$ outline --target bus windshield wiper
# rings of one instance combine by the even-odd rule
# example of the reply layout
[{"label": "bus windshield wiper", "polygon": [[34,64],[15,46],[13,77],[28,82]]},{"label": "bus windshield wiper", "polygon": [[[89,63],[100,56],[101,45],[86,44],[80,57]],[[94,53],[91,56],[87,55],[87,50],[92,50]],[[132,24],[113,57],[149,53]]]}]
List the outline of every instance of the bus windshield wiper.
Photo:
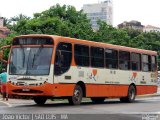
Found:
[{"label": "bus windshield wiper", "polygon": [[25,55],[24,48],[22,44],[20,44],[20,48],[22,49],[23,55],[23,65],[22,65],[24,68],[25,59]]},{"label": "bus windshield wiper", "polygon": [[44,46],[43,45],[42,43],[41,45],[38,49],[37,53],[34,54],[32,64],[32,69],[34,65],[36,60],[40,54]]}]

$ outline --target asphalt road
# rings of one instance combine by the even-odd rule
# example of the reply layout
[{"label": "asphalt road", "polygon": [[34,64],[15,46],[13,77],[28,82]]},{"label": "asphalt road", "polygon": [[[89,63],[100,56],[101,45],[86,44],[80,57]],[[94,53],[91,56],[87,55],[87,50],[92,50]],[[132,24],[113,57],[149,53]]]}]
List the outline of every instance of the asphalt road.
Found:
[{"label": "asphalt road", "polygon": [[90,101],[83,101],[82,105],[76,106],[70,106],[67,101],[54,101],[48,100],[46,104],[42,106],[39,106],[35,104],[32,100],[20,100],[10,99],[8,102],[4,101],[0,101],[0,119],[4,119],[6,117],[2,116],[8,114],[14,115],[21,114],[25,114],[30,115],[30,119],[35,120],[50,120],[48,119],[55,120],[60,120],[64,119],[71,120],[100,120],[151,120],[147,118],[157,118],[153,120],[160,120],[160,109],[160,97],[158,96],[156,97],[151,97],[137,98],[135,102],[133,103],[122,103],[117,99],[106,99],[106,101],[102,104],[95,104]]}]

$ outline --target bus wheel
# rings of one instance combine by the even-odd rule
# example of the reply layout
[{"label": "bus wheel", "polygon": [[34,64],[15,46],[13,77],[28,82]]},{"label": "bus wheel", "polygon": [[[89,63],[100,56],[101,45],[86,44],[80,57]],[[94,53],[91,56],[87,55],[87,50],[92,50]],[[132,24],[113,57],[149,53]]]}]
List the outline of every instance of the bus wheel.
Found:
[{"label": "bus wheel", "polygon": [[82,88],[78,85],[76,85],[74,91],[73,96],[69,98],[68,97],[69,104],[74,105],[80,105],[82,100],[83,94]]},{"label": "bus wheel", "polygon": [[105,99],[104,97],[94,97],[90,99],[93,101],[91,102],[98,103],[103,103]]},{"label": "bus wheel", "polygon": [[34,97],[33,99],[36,104],[41,105],[45,104],[45,103],[47,99],[48,98],[42,97]]},{"label": "bus wheel", "polygon": [[128,94],[127,97],[124,97],[120,98],[121,103],[122,102],[126,102],[130,103],[135,101],[136,91],[134,86],[132,86],[134,85],[130,86],[128,90]]}]

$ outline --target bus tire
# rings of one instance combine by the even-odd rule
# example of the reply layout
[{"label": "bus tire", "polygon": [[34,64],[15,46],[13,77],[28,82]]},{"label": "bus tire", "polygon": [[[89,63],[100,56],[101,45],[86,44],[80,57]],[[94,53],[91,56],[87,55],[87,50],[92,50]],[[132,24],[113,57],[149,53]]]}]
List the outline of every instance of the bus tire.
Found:
[{"label": "bus tire", "polygon": [[91,102],[98,103],[103,103],[105,99],[104,97],[94,97],[90,99],[93,101]]},{"label": "bus tire", "polygon": [[47,99],[48,98],[42,97],[34,97],[33,99],[36,104],[39,105],[44,105]]},{"label": "bus tire", "polygon": [[82,86],[76,85],[74,89],[73,96],[68,98],[69,104],[74,105],[80,105],[82,100],[83,95],[83,91],[81,87]]},{"label": "bus tire", "polygon": [[132,85],[131,85],[128,90],[128,94],[127,97],[124,97],[120,98],[120,101],[123,102],[131,103],[135,101],[136,94],[136,90],[134,86]]}]

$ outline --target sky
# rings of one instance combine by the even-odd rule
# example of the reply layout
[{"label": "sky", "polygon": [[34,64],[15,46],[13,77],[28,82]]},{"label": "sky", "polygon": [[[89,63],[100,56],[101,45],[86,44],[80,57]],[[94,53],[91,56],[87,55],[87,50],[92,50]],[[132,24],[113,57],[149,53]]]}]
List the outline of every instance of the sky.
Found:
[{"label": "sky", "polygon": [[[160,6],[159,8],[160,2],[160,0],[113,0],[113,26],[115,26],[125,21],[128,21],[135,20],[139,21],[143,24],[141,25],[151,25],[155,26],[160,27],[160,16],[159,11],[160,13]],[[17,15],[22,13],[23,14],[32,17],[33,15],[33,13],[41,12],[48,9],[52,6],[58,3],[61,5],[65,5],[63,4],[75,6],[77,10],[80,10],[84,4],[98,3],[105,0],[0,0],[0,16],[9,18]]]}]

